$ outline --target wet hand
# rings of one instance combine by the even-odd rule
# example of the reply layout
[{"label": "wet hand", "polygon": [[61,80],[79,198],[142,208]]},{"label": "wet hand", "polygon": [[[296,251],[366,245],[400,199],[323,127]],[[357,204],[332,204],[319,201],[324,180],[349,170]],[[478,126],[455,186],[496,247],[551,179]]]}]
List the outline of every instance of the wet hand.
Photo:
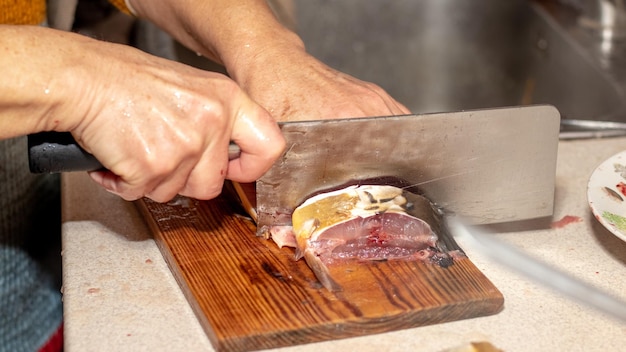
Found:
[{"label": "wet hand", "polygon": [[303,51],[295,50],[287,50],[271,55],[266,63],[261,55],[257,56],[259,61],[250,66],[255,70],[249,70],[243,75],[236,77],[241,85],[252,97],[269,111],[275,119],[282,121],[295,120],[309,120],[410,114],[409,110],[390,96],[380,87],[370,82],[366,82],[332,69]]},{"label": "wet hand", "polygon": [[[99,43],[95,50],[100,69],[89,73],[81,80],[82,88],[75,102],[77,111],[85,111],[84,116],[71,131],[78,142],[88,151],[96,156],[108,170],[89,173],[93,179],[108,190],[129,201],[145,196],[160,202],[166,201],[179,194],[200,199],[214,198],[220,193],[225,178],[240,182],[250,182],[261,176],[280,155],[284,147],[284,140],[276,124],[267,112],[253,101],[229,78],[144,54],[131,48]],[[241,156],[234,160],[228,161],[228,146],[231,140],[241,147]]]}]

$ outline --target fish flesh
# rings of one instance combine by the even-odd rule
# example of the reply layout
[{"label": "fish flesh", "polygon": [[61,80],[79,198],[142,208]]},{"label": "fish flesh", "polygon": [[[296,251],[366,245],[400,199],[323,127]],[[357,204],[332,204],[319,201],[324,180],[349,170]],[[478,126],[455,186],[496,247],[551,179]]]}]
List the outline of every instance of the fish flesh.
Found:
[{"label": "fish flesh", "polygon": [[388,185],[353,185],[341,189],[318,194],[308,199],[293,211],[292,218],[292,226],[276,226],[270,229],[271,238],[280,246],[296,247],[296,259],[304,259],[320,281],[327,289],[334,291],[341,290],[340,286],[330,276],[327,266],[341,260],[354,260],[358,262],[392,260],[417,260],[446,267],[453,264],[455,257],[463,256],[456,246],[452,252],[440,242],[438,234],[431,225],[440,230],[443,222],[437,208],[423,196],[409,192],[401,188]]}]

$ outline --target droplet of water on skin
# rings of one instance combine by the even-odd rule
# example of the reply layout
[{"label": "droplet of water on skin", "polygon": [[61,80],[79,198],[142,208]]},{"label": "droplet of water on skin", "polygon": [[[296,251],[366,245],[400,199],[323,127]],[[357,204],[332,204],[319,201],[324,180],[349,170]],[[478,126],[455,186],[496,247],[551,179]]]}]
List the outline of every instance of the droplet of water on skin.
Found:
[{"label": "droplet of water on skin", "polygon": [[129,99],[126,103],[126,105],[123,110],[122,115],[125,117],[132,117],[132,113],[134,106],[134,101],[131,99]]},{"label": "droplet of water on skin", "polygon": [[174,95],[177,101],[176,106],[179,110],[183,108],[183,104],[181,102],[182,94],[178,91],[174,93]]}]

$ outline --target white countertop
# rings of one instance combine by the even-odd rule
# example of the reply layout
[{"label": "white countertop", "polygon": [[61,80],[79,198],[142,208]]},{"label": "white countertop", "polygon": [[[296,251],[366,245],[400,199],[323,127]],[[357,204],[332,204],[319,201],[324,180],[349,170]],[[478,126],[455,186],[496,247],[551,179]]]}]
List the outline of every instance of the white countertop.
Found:
[{"label": "white countertop", "polygon": [[[160,253],[147,227],[132,203],[128,203],[100,189],[83,172],[63,175],[63,281],[66,351],[212,351],[211,345]],[[375,335],[284,348],[279,351],[315,352],[320,351],[440,351],[478,341],[487,341],[504,351],[616,351],[626,349],[626,325],[562,297],[499,266],[459,241],[472,261],[501,291],[505,298],[505,310],[495,315]],[[586,195],[588,177],[601,162],[626,148],[626,138],[560,142],[557,169],[554,222],[569,214],[583,220],[553,230],[546,221],[536,222],[533,230],[512,232],[503,228],[496,236],[536,257],[626,300],[626,245],[598,223],[589,210]]]}]

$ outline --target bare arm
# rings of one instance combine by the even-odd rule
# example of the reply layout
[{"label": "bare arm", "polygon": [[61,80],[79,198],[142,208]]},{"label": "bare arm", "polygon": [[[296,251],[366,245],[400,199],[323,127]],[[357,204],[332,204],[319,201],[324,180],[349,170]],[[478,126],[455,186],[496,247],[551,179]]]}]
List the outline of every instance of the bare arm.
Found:
[{"label": "bare arm", "polygon": [[164,28],[181,42],[193,50],[224,64],[230,75],[254,99],[272,113],[273,117],[280,120],[297,120],[401,114],[410,113],[407,109],[374,84],[362,81],[337,71],[320,62],[307,53],[303,43],[297,35],[281,25],[273,15],[265,0],[130,0],[138,16],[147,18]]},{"label": "bare arm", "polygon": [[[246,182],[257,178],[268,169],[284,148],[284,141],[279,130],[267,112],[255,103],[230,79],[222,75],[203,71],[148,55],[130,47],[93,40],[80,35],[43,28],[23,26],[0,26],[0,70],[3,78],[0,82],[0,139],[43,131],[70,131],[81,145],[96,156],[110,172],[94,172],[91,177],[103,186],[126,199],[135,199],[145,195],[159,201],[167,201],[178,193],[204,199],[218,196],[225,178]],[[228,162],[227,147],[232,139],[242,148],[241,158]]]}]

